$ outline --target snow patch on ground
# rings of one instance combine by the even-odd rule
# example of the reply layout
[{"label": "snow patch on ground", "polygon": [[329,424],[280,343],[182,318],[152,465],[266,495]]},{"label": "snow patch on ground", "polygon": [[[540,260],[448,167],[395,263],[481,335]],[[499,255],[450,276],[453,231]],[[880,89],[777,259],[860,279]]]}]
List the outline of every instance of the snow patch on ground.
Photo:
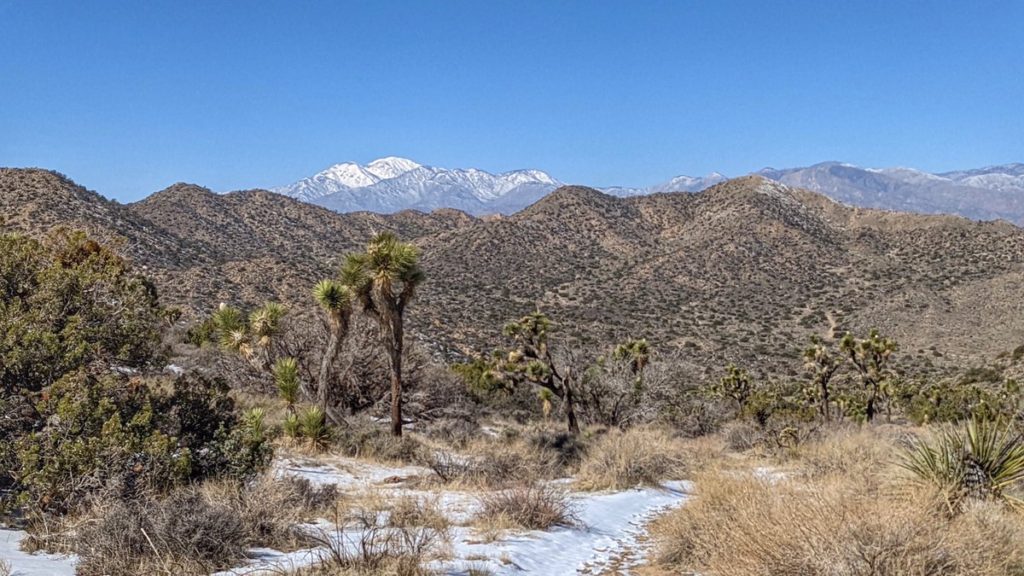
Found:
[{"label": "snow patch on ground", "polygon": [[[496,575],[528,574],[542,576],[625,574],[647,555],[646,525],[658,515],[685,502],[692,488],[689,482],[669,482],[660,487],[646,487],[617,492],[569,492],[575,503],[579,525],[546,531],[510,531],[493,541],[483,541],[478,531],[464,525],[451,528],[451,559],[435,562],[431,567],[448,576],[465,576],[472,569],[485,569]],[[313,461],[281,460],[275,467],[278,474],[299,476],[319,485],[336,484],[340,490],[352,492],[365,489],[382,489],[390,498],[408,495],[435,498],[454,523],[465,525],[477,508],[477,495],[453,490],[422,490],[405,487],[406,481],[417,476],[430,476],[430,469],[412,466],[384,466],[347,458],[326,458]],[[19,550],[19,542],[26,536],[25,532],[0,529],[0,557],[11,565],[14,576],[74,576],[76,558],[45,554],[28,554]],[[284,570],[314,564],[322,558],[324,548],[313,548],[284,553],[269,549],[252,549],[247,565],[217,575],[224,576],[279,574]],[[362,532],[358,530],[339,531],[326,520],[305,527],[351,550],[358,546]],[[568,480],[556,483],[571,490]]]},{"label": "snow patch on ground", "polygon": [[682,503],[688,498],[689,483],[674,482],[659,488],[644,488],[612,493],[573,493],[582,526],[545,531],[534,531],[511,534],[505,538],[491,543],[475,542],[468,533],[458,534],[453,544],[456,560],[443,567],[448,575],[464,574],[472,567],[484,567],[495,574],[530,574],[546,576],[577,574],[597,575],[609,571],[623,573],[643,559],[648,549],[645,542],[646,524],[659,514]]},{"label": "snow patch on ground", "polygon": [[[491,542],[483,541],[477,531],[464,525],[451,528],[451,559],[434,563],[432,567],[449,576],[466,575],[472,569],[485,569],[496,575],[530,574],[542,576],[595,575],[607,572],[624,573],[643,560],[647,552],[646,524],[660,514],[685,502],[691,489],[689,482],[669,482],[660,487],[646,487],[617,492],[571,492],[580,525],[545,531],[512,531]],[[346,458],[336,458],[312,462],[282,461],[277,468],[279,473],[300,476],[318,484],[336,484],[343,490],[377,487],[386,490],[390,496],[412,495],[438,498],[442,508],[455,524],[465,524],[476,510],[477,495],[447,490],[416,490],[403,487],[401,479],[430,474],[426,468],[381,466]],[[308,549],[287,553],[253,549],[253,559],[249,565],[222,574],[227,575],[280,573],[282,569],[310,565],[319,559],[324,549]],[[321,524],[315,527],[345,549],[355,549],[361,535],[358,530],[340,532]],[[557,484],[570,488],[568,480]]]},{"label": "snow patch on ground", "polygon": [[6,561],[10,566],[12,576],[74,576],[77,557],[55,555],[39,553],[35,554],[29,554],[19,549],[19,544],[27,535],[24,531],[0,529],[0,561]]}]

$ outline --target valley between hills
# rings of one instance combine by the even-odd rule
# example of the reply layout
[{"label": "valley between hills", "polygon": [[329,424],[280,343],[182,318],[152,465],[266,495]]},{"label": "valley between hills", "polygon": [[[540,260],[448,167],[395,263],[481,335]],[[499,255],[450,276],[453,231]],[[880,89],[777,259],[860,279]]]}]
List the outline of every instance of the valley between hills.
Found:
[{"label": "valley between hills", "polygon": [[907,214],[846,206],[809,191],[754,176],[725,181],[699,193],[666,193],[620,198],[579,186],[563,186],[515,215],[475,217],[452,209],[384,215],[364,212],[342,214],[260,189],[219,194],[195,185],[177,184],[130,205],[113,202],[57,173],[38,169],[0,169],[0,204],[6,228],[41,235],[60,226],[83,229],[99,239],[111,243],[155,281],[165,304],[180,307],[190,319],[208,313],[222,302],[250,306],[276,299],[299,313],[315,309],[309,294],[316,280],[332,276],[346,253],[361,249],[375,232],[392,231],[421,248],[426,279],[408,315],[414,339],[436,355],[456,360],[497,346],[504,323],[539,308],[551,317],[570,340],[607,346],[629,337],[647,337],[658,350],[678,356],[696,379],[712,378],[727,362],[737,362],[768,378],[793,375],[810,336],[830,337],[876,327],[900,342],[903,369],[924,376],[952,366],[981,365],[1024,342],[1024,230],[1004,221],[978,222],[955,216]]}]

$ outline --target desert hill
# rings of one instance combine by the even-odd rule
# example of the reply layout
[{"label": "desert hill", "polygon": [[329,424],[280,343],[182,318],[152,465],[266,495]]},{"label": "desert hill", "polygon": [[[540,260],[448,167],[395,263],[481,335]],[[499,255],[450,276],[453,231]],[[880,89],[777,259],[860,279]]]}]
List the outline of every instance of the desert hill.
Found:
[{"label": "desert hill", "polygon": [[610,196],[589,188],[564,186],[513,216],[478,219],[457,211],[341,214],[258,189],[219,195],[194,185],[178,184],[135,204],[118,205],[47,170],[0,170],[0,203],[8,227],[41,234],[59,224],[83,228],[105,240],[122,239],[126,254],[155,278],[166,302],[198,313],[223,301],[254,303],[271,297],[307,309],[309,289],[317,279],[331,274],[345,252],[359,248],[374,231],[391,230],[421,246],[428,279],[409,315],[417,337],[454,356],[487,349],[497,344],[503,322],[539,307],[550,314],[568,334],[597,350],[628,336],[645,336],[699,369],[696,377],[715,374],[726,361],[735,361],[780,377],[799,368],[798,353],[812,334],[826,336],[877,326],[900,340],[907,363],[922,370],[939,369],[948,362],[975,363],[1024,342],[1024,230],[1004,222],[976,222],[957,217],[913,215],[847,207],[814,193],[754,176],[727,181],[700,193],[665,193],[624,198]]}]

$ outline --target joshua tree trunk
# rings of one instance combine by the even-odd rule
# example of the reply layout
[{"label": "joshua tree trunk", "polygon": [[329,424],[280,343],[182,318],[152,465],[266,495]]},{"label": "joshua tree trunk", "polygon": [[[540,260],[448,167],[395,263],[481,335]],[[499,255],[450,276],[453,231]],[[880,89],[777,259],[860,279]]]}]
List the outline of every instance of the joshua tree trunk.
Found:
[{"label": "joshua tree trunk", "polygon": [[387,340],[391,372],[391,426],[392,436],[401,437],[403,424],[402,415],[402,360],[404,328],[400,314],[396,314],[387,320],[391,327]]},{"label": "joshua tree trunk", "polygon": [[828,385],[826,382],[822,382],[821,387],[822,400],[821,411],[825,422],[831,422],[830,399],[830,393]]},{"label": "joshua tree trunk", "polygon": [[562,393],[562,398],[564,402],[567,421],[568,431],[574,436],[580,434],[580,429],[575,410],[573,393],[569,378],[565,378],[561,383]]},{"label": "joshua tree trunk", "polygon": [[869,423],[873,422],[876,412],[876,399],[878,394],[876,385],[872,384],[870,388],[869,396],[866,405],[866,418]]},{"label": "joshua tree trunk", "polygon": [[329,399],[328,385],[331,366],[336,358],[340,347],[340,339],[338,327],[332,322],[328,343],[322,358],[318,376],[317,387],[317,401],[326,412]]}]

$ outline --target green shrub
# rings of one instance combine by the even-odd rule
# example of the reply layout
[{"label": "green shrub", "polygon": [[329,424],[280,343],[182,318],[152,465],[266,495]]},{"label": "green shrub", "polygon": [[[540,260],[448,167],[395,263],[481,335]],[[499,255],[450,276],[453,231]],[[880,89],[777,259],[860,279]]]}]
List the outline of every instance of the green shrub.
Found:
[{"label": "green shrub", "polygon": [[155,289],[148,280],[133,273],[126,262],[113,252],[78,232],[61,231],[54,234],[44,243],[15,234],[0,234],[0,359],[0,390],[9,394],[17,392],[36,392],[70,372],[97,361],[129,367],[141,367],[151,361],[157,348],[161,313]]},{"label": "green shrub", "polygon": [[986,420],[993,420],[1012,417],[1017,413],[1019,404],[1019,388],[1015,382],[1010,379],[1001,386],[995,385],[966,384],[943,382],[928,386],[921,386],[902,390],[903,394],[901,399],[907,416],[917,424],[945,422],[956,422],[973,419]]},{"label": "green shrub", "polygon": [[175,380],[169,392],[156,391],[141,380],[110,374],[99,376],[75,372],[51,386],[36,407],[42,427],[15,440],[12,475],[20,504],[47,511],[69,512],[85,501],[87,495],[101,493],[128,499],[148,490],[164,491],[175,485],[216,476],[248,477],[269,463],[272,454],[268,441],[252,429],[256,421],[238,421],[226,389],[218,383],[188,377]]},{"label": "green shrub", "polygon": [[152,283],[133,272],[124,259],[79,232],[58,231],[44,243],[13,234],[0,234],[0,433],[0,510],[23,506],[45,512],[64,513],[81,507],[91,497],[107,495],[125,498],[215,476],[247,477],[270,462],[271,450],[257,412],[240,419],[223,383],[186,376],[172,381],[134,376],[159,363],[158,347],[161,322],[176,315],[160,308]]}]

